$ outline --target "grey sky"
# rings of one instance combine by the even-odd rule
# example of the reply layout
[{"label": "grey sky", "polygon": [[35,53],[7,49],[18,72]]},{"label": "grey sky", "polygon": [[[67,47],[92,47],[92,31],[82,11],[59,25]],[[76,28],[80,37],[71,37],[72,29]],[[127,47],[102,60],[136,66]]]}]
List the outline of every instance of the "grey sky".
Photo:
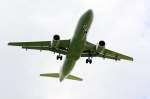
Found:
[{"label": "grey sky", "polygon": [[[149,61],[150,45],[150,11],[150,0],[61,0],[12,0],[0,0],[0,45],[0,79],[0,98],[3,99],[84,99],[82,98],[91,99],[150,99],[150,65]],[[106,44],[106,47],[112,50],[120,52],[127,55],[133,56],[135,60],[134,62],[122,61],[117,62],[110,60],[104,60],[100,58],[94,58],[92,65],[85,64],[85,58],[81,58],[77,63],[72,73],[84,79],[83,82],[81,82],[66,80],[60,84],[58,79],[50,78],[45,78],[39,77],[39,73],[55,72],[59,72],[59,70],[62,65],[63,61],[56,61],[56,54],[49,52],[43,52],[31,50],[27,51],[17,47],[6,46],[9,41],[27,41],[52,40],[53,34],[59,34],[62,39],[67,39],[72,37],[76,25],[79,17],[89,8],[93,9],[94,13],[94,20],[88,36],[88,41],[96,44],[100,40],[105,40]]]}]

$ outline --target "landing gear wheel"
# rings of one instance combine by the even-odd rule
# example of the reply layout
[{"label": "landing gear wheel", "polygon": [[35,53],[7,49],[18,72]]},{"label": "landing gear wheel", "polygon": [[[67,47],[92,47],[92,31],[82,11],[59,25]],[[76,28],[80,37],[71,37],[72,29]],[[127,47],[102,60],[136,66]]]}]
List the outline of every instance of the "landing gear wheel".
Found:
[{"label": "landing gear wheel", "polygon": [[86,59],[86,63],[90,62],[88,61],[90,60]]},{"label": "landing gear wheel", "polygon": [[86,59],[86,63],[92,64],[90,63],[92,63],[92,59],[88,59],[90,58]]},{"label": "landing gear wheel", "polygon": [[56,59],[59,60],[59,55],[57,55]]},{"label": "landing gear wheel", "polygon": [[92,60],[90,58],[89,61],[90,65],[92,62]]},{"label": "landing gear wheel", "polygon": [[61,61],[63,57],[61,55],[57,55],[56,59],[59,60],[60,59]]},{"label": "landing gear wheel", "polygon": [[60,60],[62,60],[62,58],[64,57],[60,56]]}]

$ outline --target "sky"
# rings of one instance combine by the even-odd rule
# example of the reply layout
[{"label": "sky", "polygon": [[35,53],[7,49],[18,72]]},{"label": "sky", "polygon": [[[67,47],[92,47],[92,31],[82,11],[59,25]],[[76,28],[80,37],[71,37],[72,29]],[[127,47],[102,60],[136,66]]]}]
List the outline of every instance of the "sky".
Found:
[{"label": "sky", "polygon": [[[3,99],[84,99],[82,98],[89,99],[150,99],[150,65],[149,60],[150,46],[149,42],[150,42],[150,0],[0,0],[0,64],[0,98]],[[51,52],[45,51],[25,50],[18,47],[7,46],[7,43],[14,41],[36,41],[47,40],[51,41],[54,34],[59,34],[62,39],[68,39],[72,37],[79,18],[87,9],[92,9],[94,14],[94,19],[90,30],[88,34],[87,40],[95,44],[102,40],[106,41],[106,48],[134,57],[134,62],[125,61],[123,60],[118,62],[111,60],[99,58],[93,58],[93,62],[91,65],[85,63],[86,58],[82,58],[78,60],[74,69],[71,73],[84,79],[82,82],[68,80],[64,80],[61,84],[58,79],[52,78],[44,78],[39,76],[40,73],[59,72],[64,61],[56,61],[56,55]]]}]

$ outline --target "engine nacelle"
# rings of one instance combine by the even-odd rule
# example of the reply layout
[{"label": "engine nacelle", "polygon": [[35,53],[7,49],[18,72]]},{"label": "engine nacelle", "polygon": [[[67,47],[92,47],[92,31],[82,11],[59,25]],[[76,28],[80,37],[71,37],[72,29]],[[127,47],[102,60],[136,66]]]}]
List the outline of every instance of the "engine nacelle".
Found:
[{"label": "engine nacelle", "polygon": [[99,41],[98,45],[96,47],[96,51],[97,49],[99,53],[103,53],[105,46],[105,41]]},{"label": "engine nacelle", "polygon": [[56,35],[53,36],[53,40],[60,40],[60,36],[56,34]]},{"label": "engine nacelle", "polygon": [[101,47],[105,47],[105,41],[99,41],[99,46]]},{"label": "engine nacelle", "polygon": [[59,45],[60,40],[60,36],[58,35],[54,35],[53,38],[51,45],[52,45],[52,48],[57,48]]}]

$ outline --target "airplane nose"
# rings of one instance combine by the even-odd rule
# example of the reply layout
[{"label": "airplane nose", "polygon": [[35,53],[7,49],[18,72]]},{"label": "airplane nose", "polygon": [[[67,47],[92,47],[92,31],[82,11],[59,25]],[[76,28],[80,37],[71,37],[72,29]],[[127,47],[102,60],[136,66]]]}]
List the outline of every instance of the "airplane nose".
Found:
[{"label": "airplane nose", "polygon": [[86,14],[91,15],[93,14],[93,12],[90,8],[86,13]]}]

